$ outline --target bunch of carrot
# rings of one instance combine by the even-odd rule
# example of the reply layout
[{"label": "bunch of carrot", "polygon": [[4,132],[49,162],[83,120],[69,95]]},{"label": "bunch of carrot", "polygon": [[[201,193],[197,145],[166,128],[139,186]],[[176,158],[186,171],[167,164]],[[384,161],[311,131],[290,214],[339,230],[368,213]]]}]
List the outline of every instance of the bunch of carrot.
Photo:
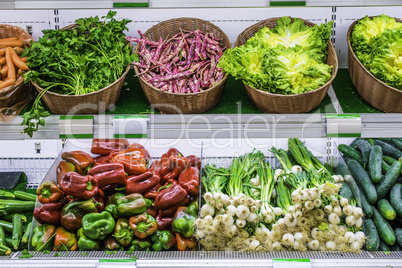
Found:
[{"label": "bunch of carrot", "polygon": [[28,70],[28,66],[25,62],[27,61],[27,57],[20,57],[23,51],[23,42],[19,40],[15,37],[7,38],[0,39],[0,89],[10,86],[14,85],[16,83],[16,79],[21,76],[24,71]]}]

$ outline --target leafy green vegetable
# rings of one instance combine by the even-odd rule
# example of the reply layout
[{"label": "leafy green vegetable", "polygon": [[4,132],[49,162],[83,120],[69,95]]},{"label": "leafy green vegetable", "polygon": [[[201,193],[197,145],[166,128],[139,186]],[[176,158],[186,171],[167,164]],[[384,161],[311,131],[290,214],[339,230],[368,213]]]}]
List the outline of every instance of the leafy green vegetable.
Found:
[{"label": "leafy green vegetable", "polygon": [[329,65],[323,63],[319,63],[313,59],[312,54],[310,51],[303,49],[299,46],[286,48],[279,44],[278,46],[267,51],[264,60],[264,70],[272,79],[273,86],[271,91],[274,93],[278,93],[287,95],[292,94],[299,94],[308,91],[314,90],[324,85],[331,78],[331,69]]},{"label": "leafy green vegetable", "polygon": [[237,79],[241,79],[246,84],[254,88],[277,94],[298,94],[316,89],[325,84],[331,78],[331,67],[325,64],[327,56],[327,50],[328,40],[331,34],[332,21],[326,24],[316,25],[312,27],[305,25],[304,21],[297,19],[292,20],[288,17],[282,17],[277,22],[277,27],[270,29],[266,27],[262,28],[242,46],[226,50],[217,65]]},{"label": "leafy green vegetable", "polygon": [[[352,47],[360,61],[364,64],[366,56],[365,55],[370,53],[373,47],[377,42],[376,38],[380,36],[384,33],[385,29],[393,29],[402,27],[402,23],[397,22],[392,18],[386,15],[382,14],[371,19],[367,15],[362,19],[355,25],[351,34],[351,39],[350,39]],[[360,60],[361,57],[364,60]]]},{"label": "leafy green vegetable", "polygon": [[66,95],[80,95],[97,91],[111,84],[119,78],[129,64],[136,60],[138,56],[131,54],[132,48],[125,38],[124,30],[128,30],[127,25],[132,20],[124,19],[115,20],[116,11],[110,11],[100,21],[99,16],[79,19],[75,20],[75,29],[43,30],[44,35],[37,42],[33,43],[29,51],[24,51],[23,55],[27,55],[30,69],[24,76],[25,82],[34,81],[44,89],[37,97],[31,110],[23,115],[22,125],[26,126],[23,132],[32,137],[33,132],[38,130],[39,125],[44,126],[45,120],[40,118],[50,115],[41,105],[40,99],[47,90]]},{"label": "leafy green vegetable", "polygon": [[395,19],[383,14],[372,18],[366,17],[361,20],[354,26],[350,39],[352,48],[360,62],[376,77],[391,86],[402,90],[402,23],[394,21]]},{"label": "leafy green vegetable", "polygon": [[30,254],[28,250],[29,249],[24,249],[23,251],[22,249],[21,256],[18,257],[20,258],[32,258],[33,256],[33,254]]}]

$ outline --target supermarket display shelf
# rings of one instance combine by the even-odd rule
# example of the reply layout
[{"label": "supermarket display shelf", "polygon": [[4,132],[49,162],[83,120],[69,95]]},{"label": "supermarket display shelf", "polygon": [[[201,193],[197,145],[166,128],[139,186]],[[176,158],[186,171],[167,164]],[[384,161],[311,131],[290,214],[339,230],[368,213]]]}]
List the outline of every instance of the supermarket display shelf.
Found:
[{"label": "supermarket display shelf", "polygon": [[[209,252],[205,251],[197,252],[135,252],[129,256],[123,251],[117,252],[110,254],[96,252],[58,252],[60,256],[54,258],[54,253],[45,254],[41,252],[31,252],[34,256],[29,259],[21,259],[21,252],[17,252],[10,257],[0,259],[3,266],[10,267],[50,267],[57,261],[57,267],[135,267],[211,267],[212,262],[214,267],[278,267],[278,263],[288,265],[283,267],[303,267],[298,264],[308,264],[305,267],[401,267],[402,252],[365,252],[358,254],[349,253],[315,252],[218,252]],[[65,262],[59,262],[62,258]]]}]

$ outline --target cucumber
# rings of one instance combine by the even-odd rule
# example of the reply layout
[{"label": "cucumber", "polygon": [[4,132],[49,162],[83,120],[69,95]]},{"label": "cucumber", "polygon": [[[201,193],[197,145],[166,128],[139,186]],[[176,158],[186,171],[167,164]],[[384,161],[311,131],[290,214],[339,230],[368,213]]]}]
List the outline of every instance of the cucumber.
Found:
[{"label": "cucumber", "polygon": [[16,214],[14,214],[12,224],[13,224],[12,237],[12,244],[14,249],[17,250],[18,250],[21,240],[23,231],[23,227],[21,217]]},{"label": "cucumber", "polygon": [[379,251],[392,251],[392,248],[382,241],[380,241]]},{"label": "cucumber", "polygon": [[366,248],[370,251],[377,251],[380,245],[380,240],[379,235],[377,231],[376,227],[371,219],[368,218],[363,220],[364,228],[366,235],[367,238],[366,243]]},{"label": "cucumber", "polygon": [[10,222],[5,221],[1,220],[0,221],[0,226],[2,226],[5,232],[10,233],[12,233],[13,227],[12,223]]},{"label": "cucumber", "polygon": [[368,141],[364,140],[358,140],[356,143],[357,146],[361,153],[361,155],[363,159],[364,163],[367,163],[369,159],[369,157],[372,147]]},{"label": "cucumber", "polygon": [[339,195],[349,200],[350,202],[353,197],[353,194],[351,189],[350,188],[347,183],[343,182],[340,184],[342,185],[340,191],[339,190]]},{"label": "cucumber", "polygon": [[377,229],[379,236],[386,244],[391,246],[395,244],[396,240],[396,237],[394,231],[390,225],[381,215],[376,208],[373,207],[373,221]]},{"label": "cucumber", "polygon": [[369,166],[370,176],[373,183],[377,183],[381,180],[382,174],[382,172],[381,167],[383,154],[380,146],[374,145],[370,153],[369,160]]},{"label": "cucumber", "polygon": [[402,150],[402,139],[400,138],[393,138],[391,139],[394,146],[395,147],[400,150]]},{"label": "cucumber", "polygon": [[376,145],[375,144],[374,140],[372,139],[368,139],[369,144],[372,146]]},{"label": "cucumber", "polygon": [[352,142],[349,146],[355,149],[357,149],[357,143],[356,145],[357,141],[361,140],[361,138],[356,138],[356,139],[352,141]]},{"label": "cucumber", "polygon": [[347,164],[352,175],[355,179],[357,183],[366,195],[368,201],[372,204],[374,204],[377,200],[377,193],[376,188],[372,182],[370,178],[366,172],[363,168],[357,161],[352,159]]},{"label": "cucumber", "polygon": [[365,216],[368,217],[372,217],[373,215],[373,209],[371,205],[368,201],[363,191],[360,191],[360,199],[361,207]]},{"label": "cucumber", "polygon": [[359,164],[364,165],[364,162],[361,154],[355,149],[345,144],[341,144],[339,145],[338,146],[338,150],[342,153],[344,157],[348,157],[357,161]]},{"label": "cucumber", "polygon": [[398,161],[393,164],[392,164],[390,168],[382,178],[380,182],[376,185],[377,195],[379,199],[385,196],[387,193],[392,187],[396,182],[401,172],[402,166],[402,162]]},{"label": "cucumber", "polygon": [[401,157],[402,153],[401,151],[389,144],[380,140],[375,140],[375,144],[380,146],[382,149],[384,155],[387,155],[392,157],[398,159]]},{"label": "cucumber", "polygon": [[401,251],[401,247],[397,244],[399,243],[396,243],[391,247],[392,251]]},{"label": "cucumber", "polygon": [[382,158],[388,165],[392,165],[394,162],[398,161],[398,160],[394,158],[389,156],[383,155]]},{"label": "cucumber", "polygon": [[14,191],[15,198],[20,200],[36,202],[37,195],[36,194],[32,194],[27,192],[20,191],[16,190],[18,191]]},{"label": "cucumber", "polygon": [[396,213],[394,209],[391,205],[388,200],[384,199],[382,199],[377,202],[377,206],[378,210],[383,217],[388,220],[394,220],[396,217]]},{"label": "cucumber", "polygon": [[390,202],[396,213],[399,217],[402,217],[402,185],[398,183],[397,183],[391,188],[390,195]]},{"label": "cucumber", "polygon": [[0,226],[0,245],[6,245],[5,237],[5,233],[3,228],[4,227]]},{"label": "cucumber", "polygon": [[402,228],[396,228],[395,230],[396,240],[397,238],[397,243],[401,248],[402,246]]},{"label": "cucumber", "polygon": [[384,174],[389,170],[390,166],[391,165],[388,165],[383,159],[381,165],[382,173]]}]

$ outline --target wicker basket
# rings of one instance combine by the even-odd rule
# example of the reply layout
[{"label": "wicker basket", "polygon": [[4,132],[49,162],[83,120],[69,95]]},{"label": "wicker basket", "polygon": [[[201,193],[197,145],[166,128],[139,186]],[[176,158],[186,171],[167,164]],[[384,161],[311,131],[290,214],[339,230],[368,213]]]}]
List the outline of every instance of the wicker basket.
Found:
[{"label": "wicker basket", "polygon": [[[34,97],[36,93],[33,89],[31,84],[24,83],[24,79],[21,75],[16,81],[14,85],[10,86],[0,89],[0,121],[6,121],[10,120],[20,113],[25,107]],[[15,37],[23,42],[24,47],[28,46],[29,47],[34,40],[31,35],[22,28],[18,26],[11,25],[5,24],[0,24],[0,39],[4,38]]]},{"label": "wicker basket", "polygon": [[[350,38],[354,27],[359,21],[355,21],[349,28],[347,35],[348,53],[348,67],[352,81],[358,92],[363,98],[367,102],[377,109],[389,113],[402,113],[402,91],[390,86],[378,79],[363,66],[356,56],[351,47]],[[402,22],[402,20],[394,18],[398,22]]]},{"label": "wicker basket", "polygon": [[[201,113],[213,108],[221,100],[225,84],[228,76],[226,74],[223,79],[214,86],[206,90],[196,93],[185,94],[183,93],[172,93],[161,90],[151,85],[140,76],[139,77],[140,83],[146,97],[151,105],[163,113],[183,113],[187,114],[192,113]],[[166,20],[154,26],[145,32],[145,36],[154,41],[159,41],[160,37],[165,38],[170,37],[180,32],[180,29],[190,31],[199,29],[205,32],[211,32],[221,39],[221,44],[227,48],[231,48],[231,44],[228,37],[220,28],[209,22],[204,20],[193,18],[176,18],[174,19]],[[139,70],[135,65],[134,67],[136,75],[139,75]],[[138,43],[135,48],[136,52],[140,50],[140,46]]]},{"label": "wicker basket", "polygon": [[[249,86],[243,83],[248,95],[257,108],[267,113],[302,113],[310,111],[319,105],[325,96],[332,82],[336,75],[338,68],[338,62],[336,52],[332,42],[328,42],[328,51],[327,64],[333,67],[332,70],[332,75],[329,81],[321,87],[315,90],[299,94],[291,95],[286,95],[269,93]],[[277,18],[272,18],[264,20],[245,29],[238,37],[235,44],[235,47],[245,44],[249,38],[251,38],[261,27],[276,28],[279,17]],[[305,25],[312,26],[315,24],[304,20]]]},{"label": "wicker basket", "polygon": [[[81,114],[102,113],[109,109],[118,101],[125,78],[130,68],[131,64],[129,64],[120,78],[108,86],[97,91],[81,95],[64,95],[49,91],[44,94],[42,98],[48,108],[55,114]],[[39,93],[44,89],[33,82],[34,86]],[[77,26],[73,24],[63,28],[63,30],[69,29],[73,29]]]}]

